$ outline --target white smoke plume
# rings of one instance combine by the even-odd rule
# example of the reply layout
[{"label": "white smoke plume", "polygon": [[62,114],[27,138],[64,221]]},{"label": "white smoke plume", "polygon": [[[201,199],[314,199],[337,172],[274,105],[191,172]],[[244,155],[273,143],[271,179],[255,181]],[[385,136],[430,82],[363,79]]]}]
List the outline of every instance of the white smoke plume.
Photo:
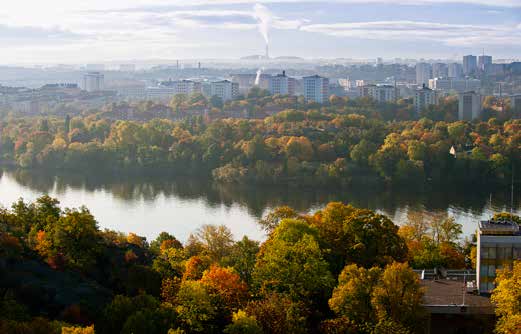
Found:
[{"label": "white smoke plume", "polygon": [[258,26],[259,31],[263,37],[267,46],[269,43],[269,32],[272,25],[273,19],[273,15],[268,8],[261,4],[255,4],[253,8],[254,11],[253,16],[257,20]]},{"label": "white smoke plume", "polygon": [[255,85],[258,86],[259,86],[260,82],[260,77],[262,73],[263,69],[264,68],[259,68],[261,69],[258,69],[256,73],[257,75],[256,74]]}]

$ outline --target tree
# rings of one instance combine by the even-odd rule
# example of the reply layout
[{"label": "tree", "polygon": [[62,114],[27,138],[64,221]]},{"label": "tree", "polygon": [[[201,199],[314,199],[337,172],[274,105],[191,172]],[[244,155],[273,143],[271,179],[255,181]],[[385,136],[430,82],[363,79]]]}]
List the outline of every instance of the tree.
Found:
[{"label": "tree", "polygon": [[285,295],[274,293],[265,295],[263,299],[250,302],[245,310],[248,315],[254,317],[263,329],[264,333],[276,334],[295,333],[293,334],[307,333],[307,314],[305,306],[298,302],[293,301]]},{"label": "tree", "polygon": [[229,257],[229,264],[239,275],[243,281],[247,284],[251,283],[252,274],[255,266],[256,258],[257,254],[259,251],[259,244],[257,241],[251,240],[245,235],[241,240],[235,243],[232,248],[231,253]]},{"label": "tree", "polygon": [[246,302],[248,295],[248,287],[232,269],[219,267],[220,266],[213,265],[209,270],[205,271],[200,281],[205,287],[214,300],[214,304],[217,304],[219,309],[224,310],[225,316],[231,315],[232,311],[237,311]]},{"label": "tree", "polygon": [[422,324],[423,310],[421,304],[423,296],[423,290],[420,286],[418,275],[409,268],[407,264],[395,262],[391,264],[387,265],[377,285],[373,290],[371,302],[376,312],[377,318],[381,321],[385,321],[389,320],[412,330],[416,329]]},{"label": "tree", "polygon": [[258,222],[268,234],[270,233],[277,227],[281,220],[288,218],[296,218],[300,215],[293,209],[287,206],[281,206],[273,210],[265,217]]},{"label": "tree", "polygon": [[334,290],[329,303],[330,308],[334,311],[337,316],[346,318],[360,325],[374,321],[374,310],[371,301],[372,294],[374,287],[378,284],[382,271],[379,267],[374,267],[370,269],[366,269],[353,264],[345,267],[339,276],[338,285]]},{"label": "tree", "polygon": [[212,305],[211,298],[202,282],[186,280],[182,283],[179,290],[176,301],[177,301],[176,311],[182,324],[182,328],[189,332],[200,333],[206,333],[211,332],[213,327],[212,323],[216,314],[216,309],[214,305]]},{"label": "tree", "polygon": [[491,301],[496,305],[495,312],[498,319],[496,325],[496,332],[500,334],[511,334],[518,333],[521,328],[521,261],[515,261],[513,265],[512,269],[506,268],[497,272],[496,281],[496,288],[492,291]]},{"label": "tree", "polygon": [[316,229],[305,222],[293,219],[284,219],[274,231],[266,243],[261,247],[253,275],[253,279],[257,286],[263,293],[274,292],[286,293],[295,300],[318,301],[329,295],[334,281],[324,258],[318,242],[318,233]]},{"label": "tree", "polygon": [[398,227],[390,219],[385,216],[366,209],[359,209],[340,203],[329,203],[324,210],[317,212],[313,217],[311,224],[316,226],[321,237],[326,242],[327,248],[331,250],[329,259],[334,273],[338,273],[347,263],[355,263],[369,268],[375,265],[383,266],[393,261],[402,261],[406,259],[407,251],[405,242],[398,234]]},{"label": "tree", "polygon": [[225,334],[261,334],[263,333],[262,329],[257,322],[255,316],[249,316],[244,310],[239,310],[233,314],[232,323],[227,326],[224,331]]},{"label": "tree", "polygon": [[204,225],[198,229],[194,235],[197,241],[200,242],[203,247],[203,253],[211,258],[215,262],[223,261],[230,253],[233,243],[233,236],[229,228],[223,225],[218,226],[212,225]]}]

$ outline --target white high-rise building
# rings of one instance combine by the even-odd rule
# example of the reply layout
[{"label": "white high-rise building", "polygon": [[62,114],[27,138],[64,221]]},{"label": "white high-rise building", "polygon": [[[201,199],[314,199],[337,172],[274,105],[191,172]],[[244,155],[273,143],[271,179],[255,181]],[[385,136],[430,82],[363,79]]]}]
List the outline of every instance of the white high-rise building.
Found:
[{"label": "white high-rise building", "polygon": [[226,80],[216,82],[212,82],[210,88],[210,95],[220,97],[222,100],[224,102],[235,99],[239,94],[239,85],[230,81]]},{"label": "white high-rise building", "polygon": [[289,96],[295,95],[295,87],[296,83],[294,78],[291,78],[286,75],[284,70],[282,73],[275,76],[270,77],[268,87],[270,94],[275,95],[291,95]]},{"label": "white high-rise building", "polygon": [[416,66],[416,84],[420,86],[424,85],[428,85],[429,81],[432,77],[432,68],[430,64],[426,63],[417,63]]},{"label": "white high-rise building", "polygon": [[98,72],[90,72],[86,74],[85,74],[83,78],[83,89],[89,92],[93,92],[102,91],[104,88],[104,75]]},{"label": "white high-rise building", "polygon": [[448,77],[457,79],[463,77],[463,68],[461,64],[457,63],[450,63],[448,69]]},{"label": "white high-rise building", "polygon": [[462,93],[459,94],[459,107],[458,112],[459,120],[464,120],[469,121],[481,118],[482,109],[482,105],[481,96],[473,91]]},{"label": "white high-rise building", "polygon": [[328,102],[329,96],[329,79],[316,75],[303,78],[304,94],[305,99],[309,101],[314,101],[321,104]]},{"label": "white high-rise building", "polygon": [[438,103],[438,99],[436,91],[435,91],[424,86],[422,88],[418,89],[415,91],[414,100],[414,106],[416,113],[419,113],[426,108],[431,105],[437,105]]},{"label": "white high-rise building", "polygon": [[397,97],[396,88],[390,85],[367,85],[359,87],[359,97],[369,97],[381,103],[390,102],[395,102]]}]

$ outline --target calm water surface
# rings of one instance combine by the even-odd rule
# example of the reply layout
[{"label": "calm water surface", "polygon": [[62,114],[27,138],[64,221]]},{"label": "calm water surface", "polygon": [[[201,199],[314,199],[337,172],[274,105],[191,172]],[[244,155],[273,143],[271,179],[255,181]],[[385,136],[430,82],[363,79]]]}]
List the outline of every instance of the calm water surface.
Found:
[{"label": "calm water surface", "polygon": [[[282,205],[289,205],[303,212],[315,211],[331,201],[341,201],[376,210],[387,215],[398,224],[406,221],[408,211],[447,212],[463,225],[464,232],[467,236],[474,232],[480,219],[487,219],[496,211],[510,210],[510,189],[502,188],[492,190],[460,189],[445,191],[410,192],[360,188],[339,190],[290,187],[263,187],[216,184],[208,180],[184,178],[178,179],[155,177],[120,177],[116,176],[98,177],[70,174],[60,176],[31,171],[9,170],[0,170],[0,206],[8,207],[20,197],[31,201],[43,194],[58,198],[64,207],[87,206],[95,216],[101,227],[124,232],[133,232],[153,240],[162,231],[167,231],[183,241],[196,229],[203,224],[223,224],[229,227],[237,239],[245,235],[258,240],[266,238],[256,222],[272,208]],[[514,202],[515,212],[521,215],[521,196],[517,193]]]}]

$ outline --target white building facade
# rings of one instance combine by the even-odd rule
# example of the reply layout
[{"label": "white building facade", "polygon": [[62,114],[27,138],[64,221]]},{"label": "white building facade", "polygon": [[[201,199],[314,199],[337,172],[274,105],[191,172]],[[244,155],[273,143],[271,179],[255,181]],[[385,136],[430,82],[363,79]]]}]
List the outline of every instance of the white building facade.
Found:
[{"label": "white building facade", "polygon": [[329,79],[316,75],[303,78],[303,92],[305,99],[309,101],[313,101],[322,104],[328,102],[329,98]]}]

